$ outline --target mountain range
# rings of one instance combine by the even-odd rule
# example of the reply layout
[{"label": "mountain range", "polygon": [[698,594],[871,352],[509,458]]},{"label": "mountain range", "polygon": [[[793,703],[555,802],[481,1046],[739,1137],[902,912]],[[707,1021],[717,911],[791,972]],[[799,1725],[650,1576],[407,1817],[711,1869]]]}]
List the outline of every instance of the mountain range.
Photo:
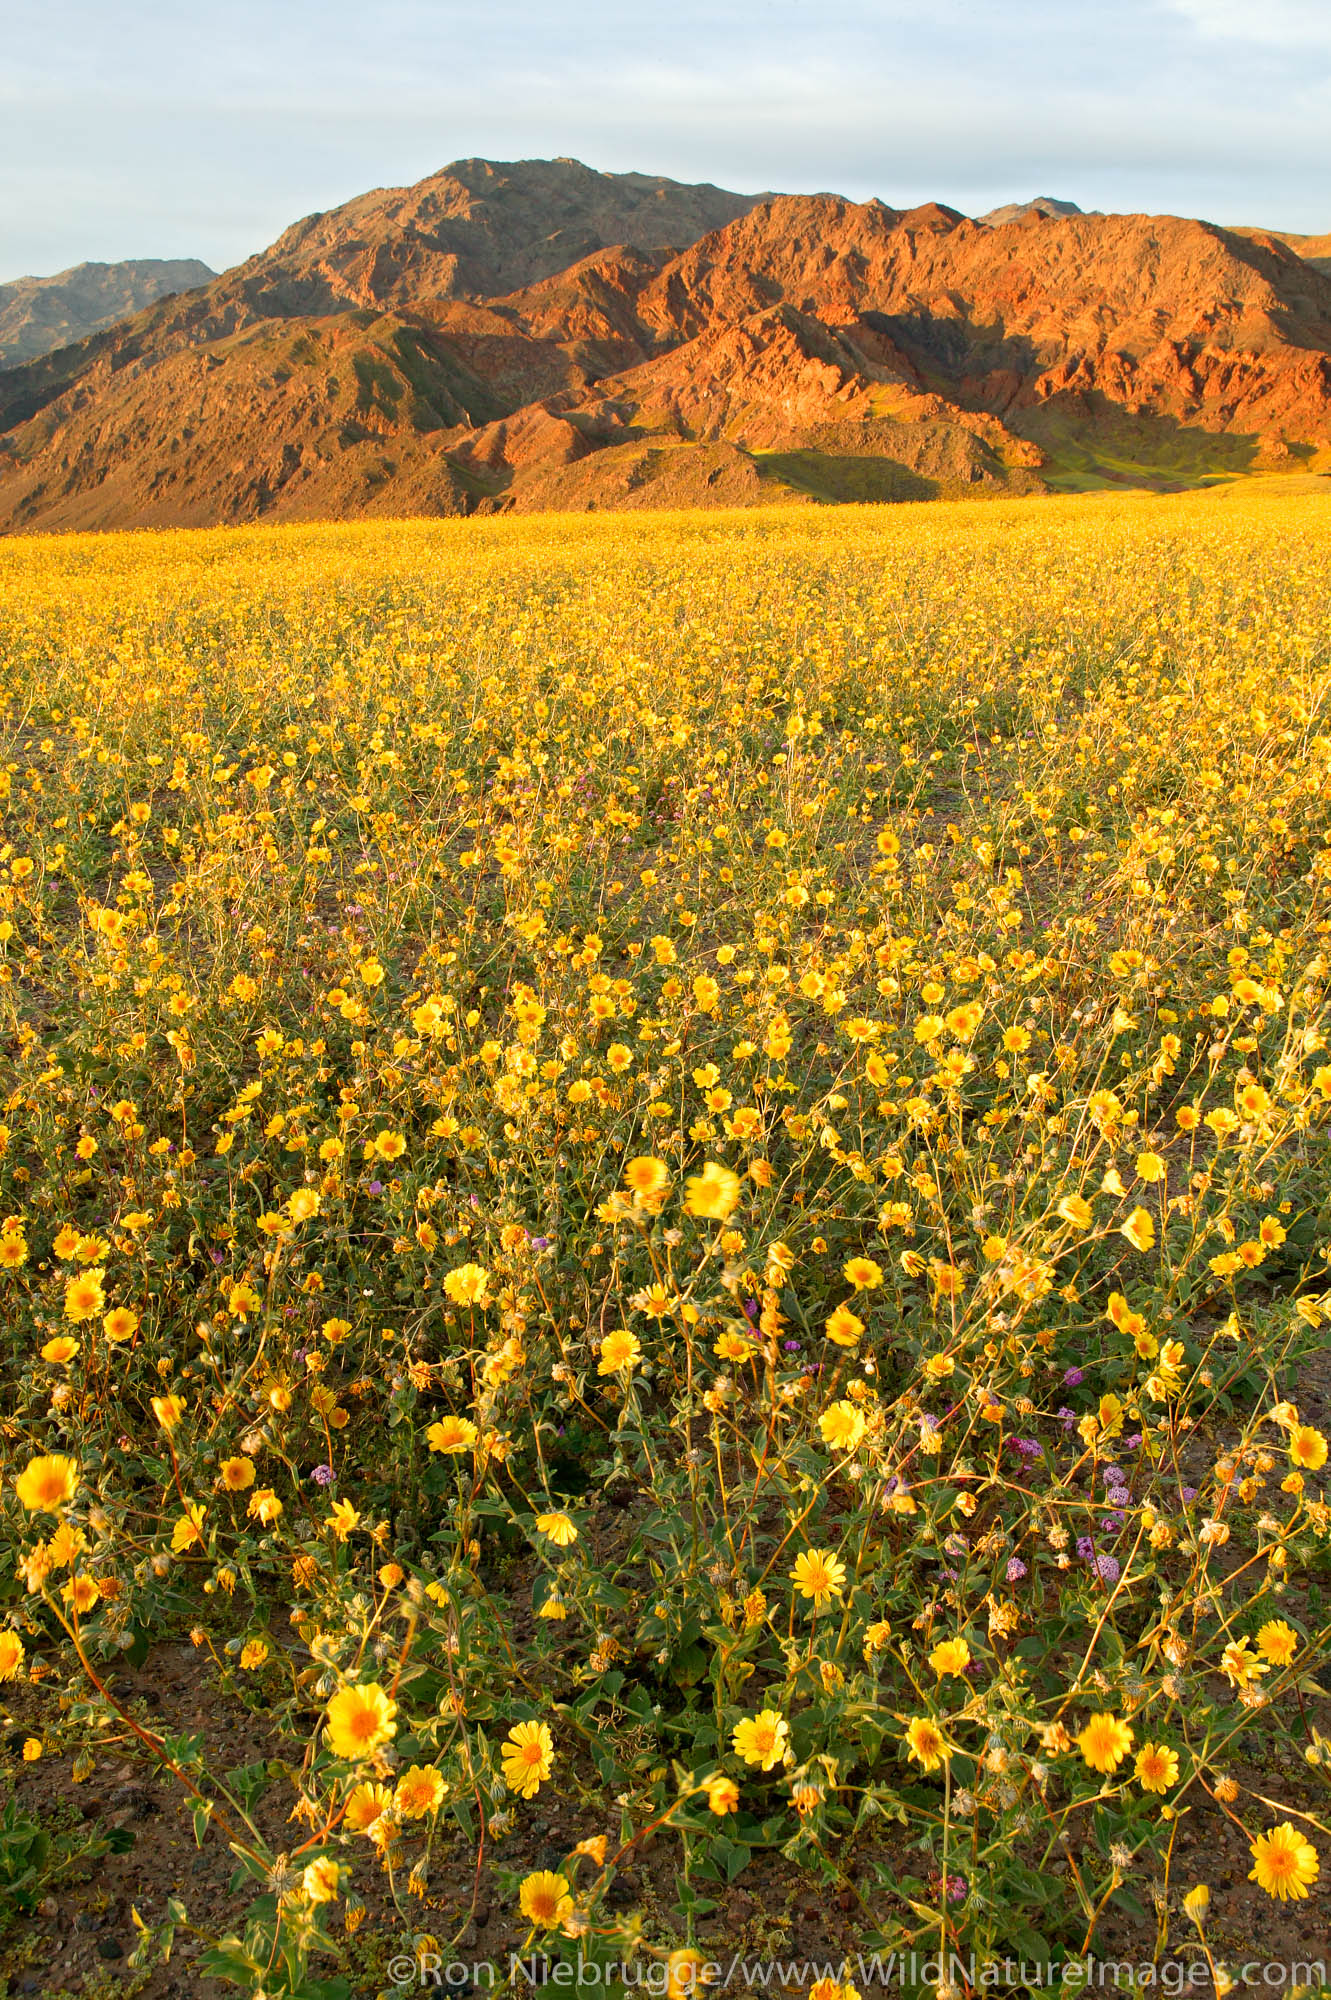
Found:
[{"label": "mountain range", "polygon": [[1165,216],[1090,215],[1046,196],[972,220],[936,202],[904,210],[829,194],[745,196],[638,174],[601,174],[569,159],[502,164],[469,159],[406,189],[379,190],[296,224],[258,257],[0,373],[0,530],[74,529],[516,510],[896,499],[1130,484],[1170,487],[1256,470],[1331,470],[1331,241]]}]

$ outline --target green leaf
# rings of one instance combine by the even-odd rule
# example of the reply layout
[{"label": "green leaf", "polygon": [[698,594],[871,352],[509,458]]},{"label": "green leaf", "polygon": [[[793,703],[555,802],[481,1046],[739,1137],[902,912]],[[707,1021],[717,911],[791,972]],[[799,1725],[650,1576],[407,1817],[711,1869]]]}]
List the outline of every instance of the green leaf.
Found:
[{"label": "green leaf", "polygon": [[748,1865],[752,1858],[752,1850],[738,1841],[728,1843],[730,1850],[725,1862],[727,1880],[733,1882]]},{"label": "green leaf", "polygon": [[267,1759],[259,1759],[228,1771],[225,1775],[225,1781],[229,1790],[237,1797],[245,1810],[249,1812],[270,1781],[270,1769]]}]

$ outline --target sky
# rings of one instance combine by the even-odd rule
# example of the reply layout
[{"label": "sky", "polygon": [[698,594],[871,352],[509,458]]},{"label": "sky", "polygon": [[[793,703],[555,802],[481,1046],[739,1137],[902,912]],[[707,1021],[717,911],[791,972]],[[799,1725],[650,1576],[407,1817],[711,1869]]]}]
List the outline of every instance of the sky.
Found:
[{"label": "sky", "polygon": [[973,215],[1009,199],[1048,193],[1092,209],[1178,213],[1320,234],[1331,228],[1331,0],[790,0],[274,0],[5,0],[0,65],[0,278],[50,273],[87,259],[196,256],[219,270],[266,246],[290,222],[376,186],[412,183],[455,159],[573,156],[603,170],[653,172],[750,191],[831,191],[901,206],[936,198]]}]

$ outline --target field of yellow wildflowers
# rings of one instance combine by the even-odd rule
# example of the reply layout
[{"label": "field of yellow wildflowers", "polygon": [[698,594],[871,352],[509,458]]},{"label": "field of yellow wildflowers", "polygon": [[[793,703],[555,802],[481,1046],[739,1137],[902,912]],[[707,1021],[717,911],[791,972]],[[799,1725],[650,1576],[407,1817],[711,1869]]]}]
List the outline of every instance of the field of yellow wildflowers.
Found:
[{"label": "field of yellow wildflowers", "polygon": [[[1300,1400],[1324,1344],[1331,1265],[1331,509],[1262,492],[889,509],[351,526],[6,542],[0,549],[0,1221],[3,1357],[0,1632],[10,1779],[29,1761],[83,1776],[109,1745],[163,1771],[238,1869],[228,1922],[203,1925],[184,1882],[139,1931],[144,1974],[194,1931],[194,1968],[283,2000],[384,1990],[393,1951],[462,1954],[483,1891],[508,1946],[595,1968],[667,1968],[674,1993],[725,1943],[727,1895],[775,1865],[843,1897],[863,1946],[1058,1957],[1125,1923],[1144,1950],[1223,1956],[1215,1887],[1178,1844],[1190,1819],[1240,1839],[1247,1895],[1295,1917],[1327,1861],[1328,1442]],[[282,1754],[228,1773],[195,1735],[155,1729],[123,1691],[127,1668],[165,1641],[192,1643],[199,1678],[277,1731]],[[622,1888],[646,1847],[670,1854],[673,1904],[641,1907]],[[523,1826],[558,1803],[563,1845],[530,1867]],[[0,1821],[0,1893],[20,1880],[21,1814]]]}]

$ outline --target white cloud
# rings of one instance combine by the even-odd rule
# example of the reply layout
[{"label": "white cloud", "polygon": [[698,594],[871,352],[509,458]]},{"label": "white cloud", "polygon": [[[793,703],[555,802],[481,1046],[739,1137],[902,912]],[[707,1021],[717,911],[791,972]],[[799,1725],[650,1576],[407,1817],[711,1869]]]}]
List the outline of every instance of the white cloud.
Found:
[{"label": "white cloud", "polygon": [[1279,50],[1331,52],[1331,10],[1324,0],[1169,0],[1172,7],[1206,37],[1243,42]]}]

